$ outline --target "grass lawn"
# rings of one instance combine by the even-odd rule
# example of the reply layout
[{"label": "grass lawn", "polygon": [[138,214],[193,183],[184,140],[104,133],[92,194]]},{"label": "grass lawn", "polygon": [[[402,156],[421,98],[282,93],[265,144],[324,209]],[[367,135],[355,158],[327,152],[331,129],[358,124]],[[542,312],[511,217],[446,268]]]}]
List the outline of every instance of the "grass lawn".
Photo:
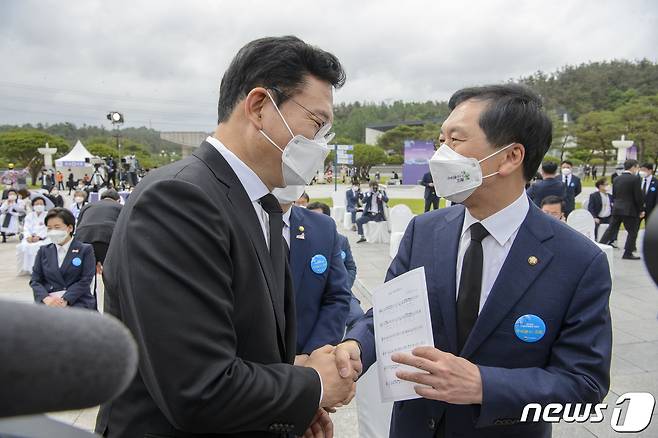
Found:
[{"label": "grass lawn", "polygon": [[[405,204],[411,209],[414,214],[422,214],[424,211],[424,199],[410,199],[390,198],[388,204],[389,208],[399,204]],[[312,198],[310,202],[321,202],[326,204],[332,207],[333,203],[331,198]],[[440,203],[440,208],[445,208],[445,200],[441,198]]]}]

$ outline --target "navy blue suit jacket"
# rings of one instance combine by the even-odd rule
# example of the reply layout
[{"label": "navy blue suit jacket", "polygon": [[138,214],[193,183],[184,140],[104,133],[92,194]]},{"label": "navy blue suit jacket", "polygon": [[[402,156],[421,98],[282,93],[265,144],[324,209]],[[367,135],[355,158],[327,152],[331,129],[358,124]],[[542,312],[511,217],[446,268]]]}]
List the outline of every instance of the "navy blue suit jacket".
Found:
[{"label": "navy blue suit jacket", "polygon": [[351,188],[346,191],[346,211],[350,212],[355,211],[358,207],[358,202],[360,198],[361,200],[363,196],[361,192],[359,191],[355,194]]},{"label": "navy blue suit jacket", "polygon": [[[601,212],[603,204],[601,198],[600,192],[598,190],[589,195],[589,199],[587,207],[589,212],[591,213],[594,218],[598,218]],[[611,207],[611,213],[614,203],[614,199],[612,195],[606,193],[608,197],[609,203]]]},{"label": "navy blue suit jacket", "polygon": [[566,189],[560,178],[548,178],[543,180],[537,181],[527,189],[527,193],[530,199],[538,206],[540,206],[542,201],[545,197],[553,195],[565,200],[566,196]]},{"label": "navy blue suit jacket", "polygon": [[[40,247],[37,253],[30,283],[33,290],[35,302],[40,303],[52,292],[66,290],[63,298],[70,306],[96,309],[96,297],[89,291],[96,272],[96,262],[92,245],[73,240],[70,246],[61,268],[58,267],[57,250],[55,244],[51,244]],[[76,266],[76,259],[80,259],[80,264]]]},{"label": "navy blue suit jacket", "polygon": [[[453,405],[421,398],[395,403],[390,436],[396,438],[408,437],[429,438],[436,432],[430,429],[445,415],[446,437],[550,437],[551,425],[543,423],[518,423],[524,406],[529,403],[572,402],[600,402],[608,392],[612,337],[609,304],[611,281],[606,257],[593,242],[541,211],[532,204],[463,350],[457,352],[456,305],[456,260],[464,213],[464,206],[456,206],[415,217],[407,228],[398,253],[387,272],[387,280],[421,266],[425,267],[435,347],[463,357],[479,366],[483,387],[483,405]],[[361,342],[363,366],[370,366],[375,360],[372,314],[372,309],[345,336]],[[516,337],[514,327],[516,319],[527,314],[538,315],[546,323],[546,332],[542,340],[527,344]],[[527,259],[534,255],[539,262],[532,266]]]},{"label": "navy blue suit jacket", "polygon": [[658,197],[658,182],[655,176],[652,176],[648,191],[645,194],[645,210],[647,217],[655,207]]},{"label": "navy blue suit jacket", "polygon": [[[378,212],[384,214],[384,203],[387,203],[389,199],[385,191],[380,189],[376,194],[371,191],[368,192],[363,195],[364,214],[368,213],[372,211],[372,204],[373,198],[376,199],[378,210]],[[381,194],[382,195],[381,199],[377,196]]]},{"label": "navy blue suit jacket", "polygon": [[[347,273],[341,254],[341,244],[334,221],[330,217],[316,213],[306,209],[293,206],[290,215],[290,268],[294,286],[297,323],[297,354],[309,354],[314,350],[327,344],[335,345],[342,340],[348,315],[351,295],[348,285]],[[311,259],[317,255],[324,256],[329,265],[323,273],[315,273],[311,268]],[[299,230],[303,226],[303,232]]]},{"label": "navy blue suit jacket", "polygon": [[[575,197],[579,195],[582,191],[582,187],[581,183],[580,178],[572,174],[570,183],[568,185],[563,182],[566,190],[565,205],[565,214],[569,213],[575,209]],[[559,176],[559,181],[564,181],[564,176]]]}]

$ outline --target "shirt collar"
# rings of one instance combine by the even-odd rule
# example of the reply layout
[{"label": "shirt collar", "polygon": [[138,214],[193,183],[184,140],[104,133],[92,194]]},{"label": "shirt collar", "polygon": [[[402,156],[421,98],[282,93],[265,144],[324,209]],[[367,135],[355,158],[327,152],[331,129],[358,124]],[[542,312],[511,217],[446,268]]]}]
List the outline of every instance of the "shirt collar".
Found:
[{"label": "shirt collar", "polygon": [[293,204],[288,210],[287,212],[283,213],[282,217],[284,224],[290,228],[290,218],[292,210],[292,209],[296,207]]},{"label": "shirt collar", "polygon": [[262,197],[271,192],[267,188],[267,187],[258,176],[258,175],[217,139],[209,135],[206,140],[206,141],[215,147],[218,152],[224,157],[240,181],[252,202],[258,201]]},{"label": "shirt collar", "polygon": [[480,222],[487,230],[492,237],[502,246],[506,243],[519,228],[527,215],[529,208],[529,204],[527,196],[524,191],[514,202],[503,209],[481,221],[473,217],[467,209],[465,209],[465,216],[461,236],[465,233],[473,223]]},{"label": "shirt collar", "polygon": [[56,245],[58,252],[63,252],[68,253],[68,251],[73,240],[74,239],[70,239],[66,244],[62,245]]}]

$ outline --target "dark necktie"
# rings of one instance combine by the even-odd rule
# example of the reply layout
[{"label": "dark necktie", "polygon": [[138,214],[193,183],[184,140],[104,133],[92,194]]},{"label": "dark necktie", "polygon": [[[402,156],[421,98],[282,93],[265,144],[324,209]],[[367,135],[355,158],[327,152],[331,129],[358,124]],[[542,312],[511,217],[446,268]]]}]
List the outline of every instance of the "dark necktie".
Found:
[{"label": "dark necktie", "polygon": [[481,242],[489,233],[481,223],[477,222],[470,226],[471,241],[464,255],[462,267],[457,302],[458,349],[461,352],[476,321],[478,316],[482,284],[483,264],[483,251]]},{"label": "dark necktie", "polygon": [[642,191],[645,195],[647,192],[647,178],[644,178],[642,184]]},{"label": "dark necktie", "polygon": [[285,258],[282,232],[283,228],[282,209],[276,197],[270,193],[262,197],[259,201],[263,209],[268,213],[269,219],[269,237],[270,242],[269,249],[275,281],[278,289],[277,293],[283,295],[285,286]]}]

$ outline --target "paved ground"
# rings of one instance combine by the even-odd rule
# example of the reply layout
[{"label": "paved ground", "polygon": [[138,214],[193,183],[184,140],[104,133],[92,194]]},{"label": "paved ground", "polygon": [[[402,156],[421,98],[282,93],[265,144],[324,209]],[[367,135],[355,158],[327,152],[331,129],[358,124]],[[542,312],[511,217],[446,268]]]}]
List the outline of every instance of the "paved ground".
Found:
[{"label": "paved ground", "polygon": [[[619,395],[633,391],[648,391],[658,397],[658,291],[646,272],[643,262],[621,260],[621,250],[616,250],[614,264],[614,284],[611,301],[614,331],[614,346],[612,368],[611,390],[606,401],[612,406]],[[390,262],[388,255],[388,245],[378,244],[355,244],[356,236],[354,232],[343,231],[350,239],[358,268],[358,277],[355,291],[366,308],[370,304],[369,291],[383,282],[385,272]],[[16,277],[15,272],[15,241],[0,245],[0,298],[15,301],[32,302],[32,297],[27,277]],[[583,425],[561,424],[554,428],[554,437],[613,437],[618,435],[609,427],[609,413],[604,423]],[[359,436],[357,422],[358,411],[353,403],[333,415],[337,438],[355,438]],[[84,410],[50,414],[55,418],[88,430],[92,430],[97,409]],[[422,192],[417,187],[407,188],[392,188],[388,190],[391,197],[422,198]],[[658,411],[654,411],[654,418],[648,429],[641,433],[627,436],[658,437]],[[331,188],[327,186],[314,186],[309,189],[311,197],[325,197],[331,195]],[[624,242],[624,236],[620,235],[620,243]]]}]

